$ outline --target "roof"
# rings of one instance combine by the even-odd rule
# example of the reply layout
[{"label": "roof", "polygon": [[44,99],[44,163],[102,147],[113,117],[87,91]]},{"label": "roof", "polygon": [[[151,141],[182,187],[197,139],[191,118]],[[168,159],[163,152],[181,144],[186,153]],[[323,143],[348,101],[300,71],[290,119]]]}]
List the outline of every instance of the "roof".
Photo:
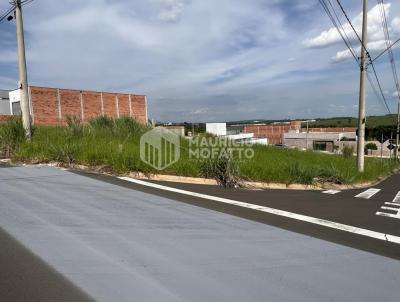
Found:
[{"label": "roof", "polygon": [[9,99],[9,91],[7,90],[0,90],[0,99]]}]

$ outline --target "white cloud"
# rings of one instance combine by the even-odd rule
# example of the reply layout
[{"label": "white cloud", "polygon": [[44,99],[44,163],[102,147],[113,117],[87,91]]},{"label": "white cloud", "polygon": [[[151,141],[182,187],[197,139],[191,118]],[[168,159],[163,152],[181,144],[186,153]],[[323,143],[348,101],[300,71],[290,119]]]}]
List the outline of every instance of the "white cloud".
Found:
[{"label": "white cloud", "polygon": [[183,12],[184,7],[187,3],[187,1],[183,0],[158,0],[162,7],[162,11],[159,13],[158,18],[161,20],[169,22],[175,22],[179,20]]},{"label": "white cloud", "polygon": [[[379,5],[375,5],[368,13],[368,51],[372,54],[377,53],[383,50],[387,47],[382,28]],[[304,40],[303,43],[307,48],[327,47],[336,43],[343,43],[342,39],[335,27],[333,27],[320,33],[318,36]],[[353,46],[360,44],[358,39],[349,23],[344,23],[342,33],[348,36]],[[335,62],[340,62],[349,59],[353,57],[349,49],[346,49],[335,52],[337,53],[331,58]],[[394,17],[390,23],[389,30],[392,35],[400,33],[400,17]],[[351,21],[360,38],[361,37],[362,17],[362,13],[361,13]],[[388,18],[390,13],[391,3],[384,4],[386,15]],[[361,47],[359,46],[354,47],[355,55],[359,58]],[[390,41],[392,44],[394,41]]]},{"label": "white cloud", "polygon": [[[303,43],[306,47],[313,48],[324,47],[329,46],[336,43],[342,43],[342,39],[336,28],[333,27],[320,33],[318,36],[304,40]],[[381,26],[381,20],[380,16],[379,5],[375,5],[373,8],[368,11],[368,37],[369,41],[374,41],[379,40],[384,38]],[[339,27],[343,34],[347,35],[352,42],[357,42],[358,39],[349,23],[343,23],[343,30]],[[362,13],[360,13],[351,21],[359,37],[361,37],[362,19]],[[391,3],[384,4],[386,16],[389,16],[390,11]]]},{"label": "white cloud", "polygon": [[[377,53],[381,52],[387,48],[386,40],[378,40],[380,41],[369,42],[367,46],[368,51],[371,55]],[[335,62],[340,62],[348,59],[353,58],[353,57],[349,49],[347,49],[342,51],[338,51],[334,57],[331,59]],[[354,49],[356,57],[359,57],[361,51],[361,47],[359,46]],[[398,45],[396,45],[392,48],[394,48],[398,47]],[[395,41],[390,41],[390,45],[391,44]]]},{"label": "white cloud", "polygon": [[[290,111],[302,117],[326,115],[325,106],[321,106],[321,99],[327,104],[336,102],[339,97],[347,107],[356,88],[350,70],[341,70],[340,78],[332,78],[327,71],[331,69],[329,49],[310,50],[303,47],[302,42],[307,37],[307,30],[313,28],[322,31],[320,22],[321,12],[315,0],[301,1],[288,7],[289,0],[217,0],[84,0],[66,0],[62,1],[40,0],[26,6],[24,10],[29,80],[34,85],[128,92],[148,95],[150,116],[160,120],[221,120],[251,118],[285,118]],[[0,86],[9,86],[10,79],[17,83],[17,68],[15,60],[15,28],[13,22],[0,25],[0,57]],[[3,35],[5,27],[10,36]],[[392,20],[391,27],[397,21]]]}]

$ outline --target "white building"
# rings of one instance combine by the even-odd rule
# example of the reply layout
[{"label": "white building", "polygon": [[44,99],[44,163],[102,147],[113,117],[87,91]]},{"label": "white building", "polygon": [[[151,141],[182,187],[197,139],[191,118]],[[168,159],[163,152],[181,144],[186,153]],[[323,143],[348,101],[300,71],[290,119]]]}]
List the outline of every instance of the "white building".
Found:
[{"label": "white building", "polygon": [[227,130],[226,123],[206,123],[206,132],[217,136],[226,136],[227,134]]},{"label": "white building", "polygon": [[0,115],[11,115],[10,103],[9,96],[9,91],[5,90],[0,90]]}]

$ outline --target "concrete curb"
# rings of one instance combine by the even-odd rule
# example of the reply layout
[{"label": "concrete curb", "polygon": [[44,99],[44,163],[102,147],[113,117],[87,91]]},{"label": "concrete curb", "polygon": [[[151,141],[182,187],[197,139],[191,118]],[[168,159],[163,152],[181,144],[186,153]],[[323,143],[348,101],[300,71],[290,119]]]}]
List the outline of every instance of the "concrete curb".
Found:
[{"label": "concrete curb", "polygon": [[[387,177],[383,177],[374,182],[363,183],[348,185],[341,185],[329,183],[318,183],[314,185],[294,184],[272,183],[245,181],[242,182],[242,186],[246,189],[253,190],[299,190],[318,191],[331,189],[340,190],[362,189],[377,185],[389,177],[390,175],[385,176]],[[172,175],[156,174],[146,174],[139,172],[131,172],[125,175],[127,176],[139,179],[180,183],[206,185],[219,185],[216,181],[212,179]],[[67,164],[59,162],[39,163],[15,163],[8,159],[0,160],[3,164],[27,166],[46,166],[62,168],[67,170],[76,171],[82,171],[97,174],[103,174],[115,177],[116,175],[103,166],[93,167],[89,167],[84,165],[72,164]]]}]

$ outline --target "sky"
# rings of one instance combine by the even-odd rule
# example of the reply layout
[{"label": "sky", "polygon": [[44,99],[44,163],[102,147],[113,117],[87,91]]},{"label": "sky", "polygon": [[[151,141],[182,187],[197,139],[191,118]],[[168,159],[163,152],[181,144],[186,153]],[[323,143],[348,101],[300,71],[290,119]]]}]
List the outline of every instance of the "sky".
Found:
[{"label": "sky", "polygon": [[[23,7],[29,84],[31,85],[101,91],[124,92],[147,95],[150,117],[163,122],[227,121],[249,119],[287,119],[341,116],[356,116],[358,111],[359,68],[317,0],[120,0],[36,0]],[[15,22],[0,22],[0,89],[13,89],[17,87],[18,75],[16,48]],[[372,56],[377,55],[385,46],[377,2],[369,0],[369,48]],[[376,68],[391,111],[396,112],[395,87],[387,55],[376,61]],[[384,2],[392,42],[400,37],[400,2],[392,0]],[[341,0],[343,5],[357,31],[361,32],[362,0]],[[368,85],[367,98],[367,115],[377,115],[389,113]],[[357,53],[361,52],[359,43],[342,14],[338,14]],[[6,11],[10,0],[0,0],[0,12]],[[400,68],[400,47],[395,47],[394,53]],[[341,13],[336,5],[336,12]]]}]

